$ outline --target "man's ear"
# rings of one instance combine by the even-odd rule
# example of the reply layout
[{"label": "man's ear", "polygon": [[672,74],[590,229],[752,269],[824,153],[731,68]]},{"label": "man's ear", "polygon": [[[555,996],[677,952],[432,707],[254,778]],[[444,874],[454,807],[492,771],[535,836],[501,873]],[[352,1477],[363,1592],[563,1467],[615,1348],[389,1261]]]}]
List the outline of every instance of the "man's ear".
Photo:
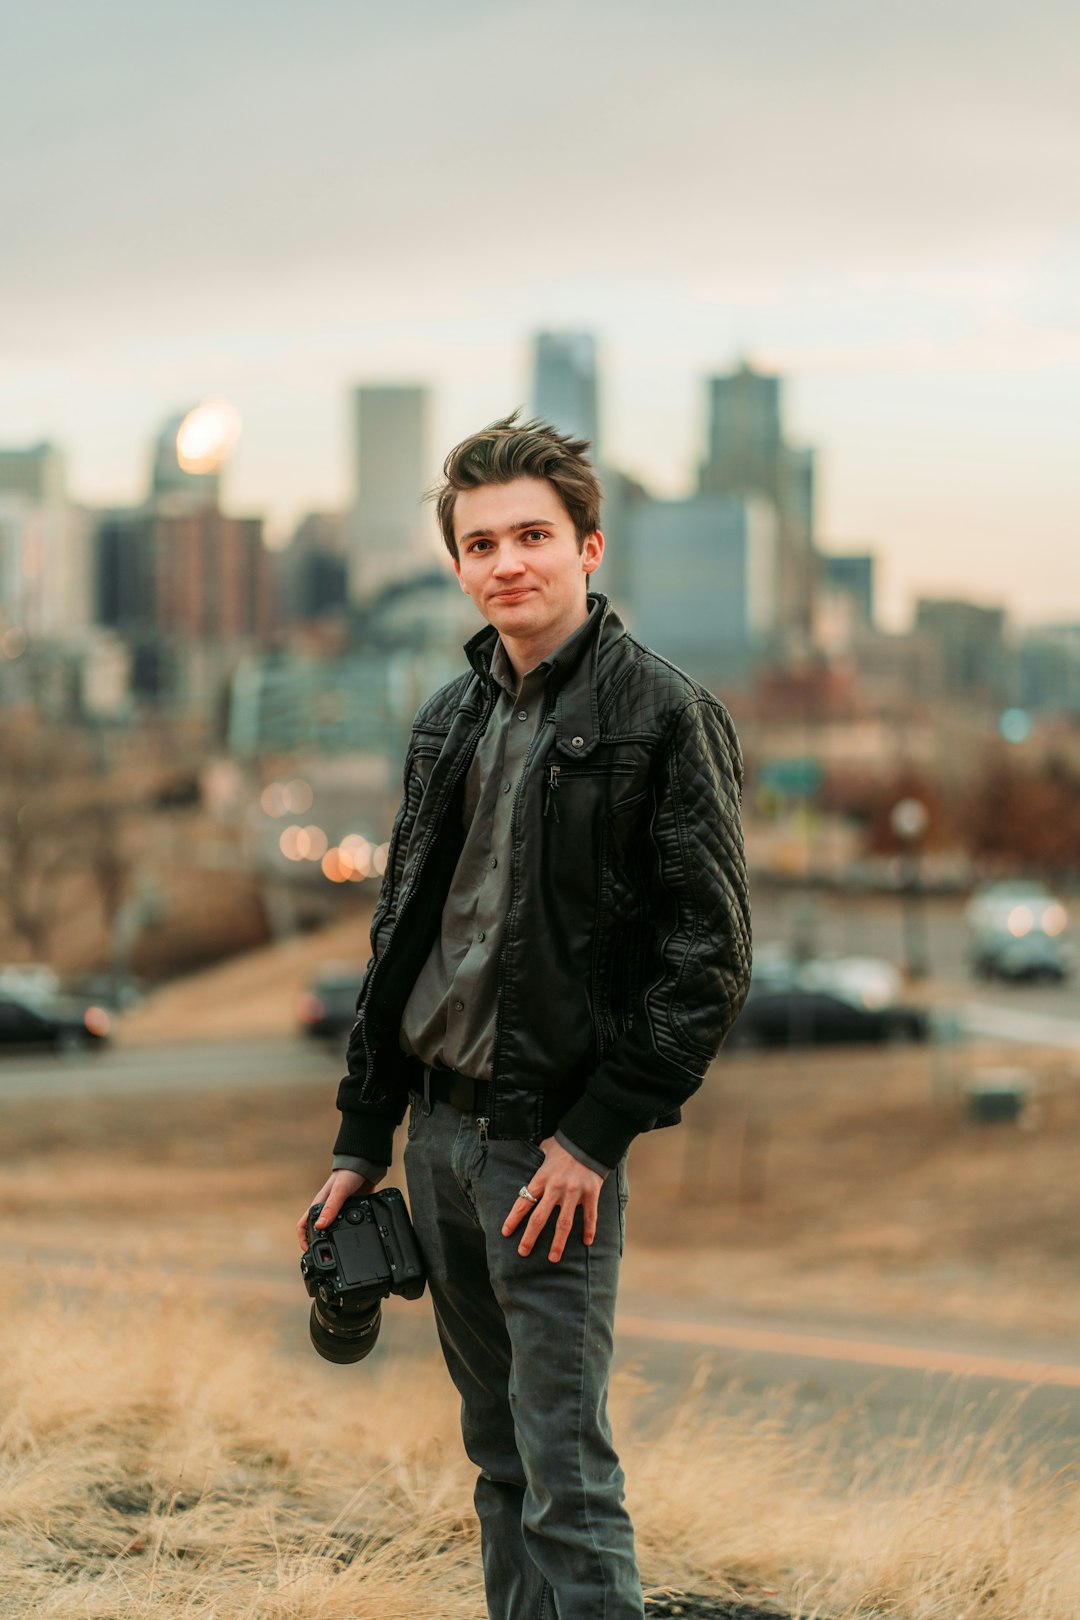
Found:
[{"label": "man's ear", "polygon": [[590,574],[597,570],[601,562],[605,545],[604,537],[601,531],[597,529],[585,537],[581,551],[583,572]]},{"label": "man's ear", "polygon": [[463,581],[460,563],[459,559],[455,557],[453,560],[453,567],[462,589],[466,594],[470,594],[467,587]]}]

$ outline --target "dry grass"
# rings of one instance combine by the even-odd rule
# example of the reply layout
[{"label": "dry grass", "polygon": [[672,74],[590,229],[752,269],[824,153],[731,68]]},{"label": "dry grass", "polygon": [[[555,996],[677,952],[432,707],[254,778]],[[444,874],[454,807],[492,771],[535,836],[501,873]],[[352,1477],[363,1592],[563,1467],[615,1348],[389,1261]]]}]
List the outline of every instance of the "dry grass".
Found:
[{"label": "dry grass", "polygon": [[[7,1282],[0,1338],[5,1374],[0,1423],[0,1616],[104,1620],[478,1620],[483,1611],[469,1477],[445,1373],[430,1360],[380,1349],[363,1369],[327,1369],[299,1341],[304,1308],[289,1228],[323,1173],[332,1117],[332,1077],[325,1089],[67,1100],[54,1107],[8,1101],[0,1121],[0,1230]],[[974,1128],[946,1086],[934,1087],[925,1052],[721,1064],[694,1105],[693,1123],[635,1146],[627,1285],[655,1299],[784,1315],[860,1312],[1064,1337],[1080,1324],[1077,1249],[1080,1088],[1063,1060],[1030,1054],[1040,1091],[1031,1130]],[[1024,1425],[1005,1416],[987,1437],[958,1419],[954,1433],[850,1445],[858,1411],[807,1428],[782,1392],[751,1402],[740,1390],[707,1396],[705,1381],[660,1421],[651,1393],[624,1375],[615,1412],[647,1580],[657,1586],[747,1595],[794,1613],[848,1620],[1072,1620],[1080,1611],[1080,1514],[1075,1476],[1053,1476],[1017,1444]],[[248,1279],[245,1311],[222,1304],[227,1275]]]},{"label": "dry grass", "polygon": [[[143,1620],[478,1620],[483,1611],[468,1467],[461,1456],[454,1406],[442,1369],[427,1359],[377,1357],[361,1369],[331,1369],[276,1348],[268,1321],[208,1308],[202,1295],[179,1286],[150,1300],[108,1293],[63,1300],[42,1286],[6,1303],[0,1339],[6,1382],[0,1438],[0,1614]],[[751,1595],[809,1616],[911,1620],[1067,1620],[1080,1612],[1080,1516],[1076,1483],[1001,1460],[1001,1432],[978,1445],[884,1445],[852,1466],[836,1425],[793,1432],[779,1395],[751,1411],[707,1406],[699,1385],[659,1427],[638,1422],[647,1393],[626,1376],[615,1394],[645,1577],[654,1586]]]}]

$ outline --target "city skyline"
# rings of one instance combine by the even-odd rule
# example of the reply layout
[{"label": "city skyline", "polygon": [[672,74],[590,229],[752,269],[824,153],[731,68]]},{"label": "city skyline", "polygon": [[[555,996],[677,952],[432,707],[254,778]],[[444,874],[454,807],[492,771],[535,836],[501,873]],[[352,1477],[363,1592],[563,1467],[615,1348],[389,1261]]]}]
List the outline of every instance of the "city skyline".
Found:
[{"label": "city skyline", "polygon": [[467,0],[450,15],[425,0],[403,18],[337,2],[308,13],[241,0],[224,16],[203,0],[146,13],[114,0],[92,12],[54,0],[12,26],[12,73],[0,126],[20,164],[6,166],[0,200],[11,226],[0,277],[0,444],[53,440],[66,451],[72,495],[93,504],[130,501],[142,493],[155,425],[208,392],[231,399],[246,424],[225,493],[229,510],[263,512],[278,538],[306,511],[348,502],[348,390],[361,382],[423,382],[434,389],[433,444],[441,447],[528,398],[527,343],[534,330],[591,330],[599,339],[605,455],[664,496],[688,492],[704,446],[705,378],[747,359],[786,378],[789,436],[820,450],[820,538],[826,548],[877,551],[885,622],[905,622],[919,592],[1003,601],[1021,623],[1080,614],[1080,499],[1072,439],[1080,410],[1080,211],[1074,186],[1080,131],[1070,80],[1080,17],[1058,0],[1031,8],[917,0],[899,16],[843,3],[644,3],[499,7]]}]

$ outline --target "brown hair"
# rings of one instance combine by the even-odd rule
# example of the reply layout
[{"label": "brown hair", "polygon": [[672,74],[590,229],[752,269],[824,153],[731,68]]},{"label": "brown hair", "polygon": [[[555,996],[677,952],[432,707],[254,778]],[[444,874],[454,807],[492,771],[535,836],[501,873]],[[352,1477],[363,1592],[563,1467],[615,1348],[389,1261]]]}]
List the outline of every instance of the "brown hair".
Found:
[{"label": "brown hair", "polygon": [[430,491],[445,544],[455,562],[459,559],[453,524],[457,494],[462,490],[510,482],[523,476],[547,480],[559,494],[574,525],[580,551],[587,536],[599,528],[602,490],[594,469],[586,454],[590,442],[559,433],[553,425],[536,419],[519,422],[518,410],[467,438],[450,451],[443,465],[443,481]]}]

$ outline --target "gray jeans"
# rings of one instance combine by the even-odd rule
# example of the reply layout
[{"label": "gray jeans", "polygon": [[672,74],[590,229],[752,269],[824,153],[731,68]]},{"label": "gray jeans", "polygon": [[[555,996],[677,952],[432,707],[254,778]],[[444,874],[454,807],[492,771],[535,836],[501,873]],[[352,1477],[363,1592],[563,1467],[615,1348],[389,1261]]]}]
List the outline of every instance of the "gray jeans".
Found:
[{"label": "gray jeans", "polygon": [[612,1442],[606,1407],[626,1191],[625,1165],[610,1174],[601,1191],[597,1234],[590,1248],[581,1241],[581,1212],[558,1264],[547,1258],[554,1217],[527,1259],[516,1252],[523,1226],[509,1239],[500,1231],[516,1195],[543,1161],[539,1147],[524,1139],[481,1141],[475,1115],[413,1097],[405,1162],[412,1218],[424,1254],[443,1354],[460,1396],[464,1448],[479,1470],[474,1499],[480,1523],[488,1614],[497,1620],[644,1620],[631,1522],[623,1506],[623,1475]]}]

